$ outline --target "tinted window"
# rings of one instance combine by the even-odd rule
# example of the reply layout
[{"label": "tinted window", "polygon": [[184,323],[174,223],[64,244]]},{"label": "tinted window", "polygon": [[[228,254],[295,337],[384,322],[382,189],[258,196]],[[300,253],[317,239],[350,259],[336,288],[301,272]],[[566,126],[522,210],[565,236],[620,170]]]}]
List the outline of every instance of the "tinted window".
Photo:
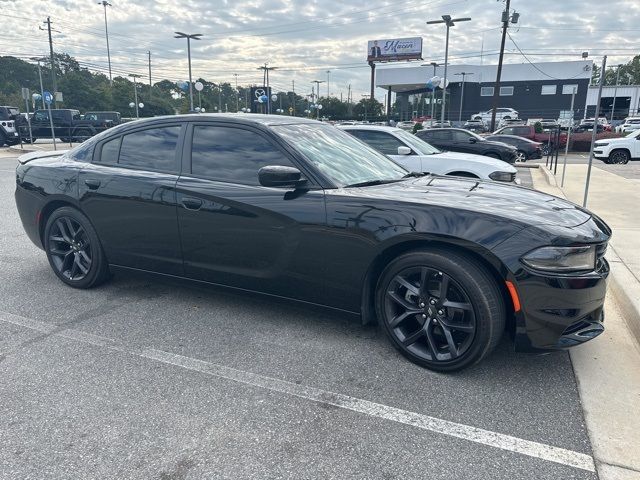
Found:
[{"label": "tinted window", "polygon": [[435,130],[419,131],[418,134],[419,136],[424,138],[428,141],[447,141],[451,139],[451,132],[448,130],[443,130],[433,129]]},{"label": "tinted window", "polygon": [[102,146],[99,162],[103,163],[112,164],[116,164],[118,161],[118,156],[120,148],[121,136],[104,143]]},{"label": "tinted window", "polygon": [[370,146],[383,153],[389,155],[398,155],[398,147],[406,145],[399,140],[388,133],[374,131],[360,130],[351,130],[352,134],[366,143]]},{"label": "tinted window", "polygon": [[192,173],[218,180],[242,184],[259,185],[258,176],[258,169],[268,165],[278,165],[293,166],[287,157],[264,137],[252,131],[229,127],[207,126],[195,126],[193,132],[192,155]]},{"label": "tinted window", "polygon": [[514,127],[513,130],[515,135],[525,135],[529,134],[530,130],[528,127]]},{"label": "tinted window", "polygon": [[181,127],[179,126],[169,126],[167,127],[154,128],[125,135],[122,140],[122,144],[119,157],[119,164],[140,167],[144,169],[166,171],[176,171],[176,148]]},{"label": "tinted window", "polygon": [[48,112],[46,111],[36,111],[34,115],[34,120],[37,121],[48,121],[49,117],[48,116]]},{"label": "tinted window", "polygon": [[450,133],[452,133],[453,139],[454,141],[463,142],[468,142],[471,137],[473,136],[468,133],[460,130],[454,130]]}]

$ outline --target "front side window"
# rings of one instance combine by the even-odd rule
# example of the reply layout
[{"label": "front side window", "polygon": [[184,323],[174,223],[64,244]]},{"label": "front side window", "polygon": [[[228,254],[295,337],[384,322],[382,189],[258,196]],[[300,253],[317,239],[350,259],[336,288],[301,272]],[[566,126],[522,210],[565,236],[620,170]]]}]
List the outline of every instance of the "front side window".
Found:
[{"label": "front side window", "polygon": [[377,150],[387,155],[398,155],[398,147],[405,146],[401,141],[389,134],[384,132],[361,130],[350,131],[355,136]]},{"label": "front side window", "polygon": [[49,120],[48,113],[47,111],[37,111],[34,115],[34,120],[37,121],[47,121]]},{"label": "front side window", "polygon": [[119,157],[119,165],[138,167],[144,169],[173,172],[177,171],[176,154],[176,150],[181,127],[179,126],[168,126],[164,127],[158,127],[136,132],[123,136]]},{"label": "front side window", "polygon": [[226,182],[253,185],[259,185],[258,172],[262,167],[271,165],[294,166],[288,157],[268,140],[258,133],[248,130],[231,127],[222,127],[210,125],[193,126],[192,161],[191,168],[192,174]]},{"label": "front side window", "polygon": [[394,181],[402,178],[409,172],[376,150],[361,142],[351,135],[335,127],[328,125],[303,124],[280,125],[271,127],[276,133],[300,153],[321,172],[340,186],[349,185],[376,180],[385,181]]},{"label": "front side window", "polygon": [[453,139],[454,141],[461,142],[469,142],[469,140],[472,136],[467,132],[459,130],[454,130],[453,132],[452,130]]}]

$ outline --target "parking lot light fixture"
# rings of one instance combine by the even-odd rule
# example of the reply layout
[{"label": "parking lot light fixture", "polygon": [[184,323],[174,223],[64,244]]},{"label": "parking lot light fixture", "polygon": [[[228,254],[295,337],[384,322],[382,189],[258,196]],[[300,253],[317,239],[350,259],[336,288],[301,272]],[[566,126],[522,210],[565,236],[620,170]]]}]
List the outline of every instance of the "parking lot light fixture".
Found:
[{"label": "parking lot light fixture", "polygon": [[188,56],[189,82],[189,89],[190,111],[194,111],[193,100],[193,87],[192,76],[191,61],[190,44],[190,40],[200,40],[200,37],[202,37],[202,34],[188,34],[181,32],[176,32],[174,38],[187,38]]},{"label": "parking lot light fixture", "polygon": [[428,24],[437,24],[444,23],[446,26],[445,58],[444,67],[444,73],[442,83],[443,92],[442,105],[441,120],[444,124],[445,119],[445,115],[447,79],[448,57],[449,37],[449,33],[450,27],[455,26],[455,22],[469,21],[472,19],[468,17],[452,19],[450,15],[443,15],[441,20],[436,20],[425,22]]},{"label": "parking lot light fixture", "polygon": [[457,75],[461,75],[462,77],[461,94],[460,100],[459,117],[458,121],[460,122],[462,117],[462,111],[463,105],[464,95],[465,77],[468,75],[472,75],[475,73],[471,72],[461,72],[459,73],[454,74]]}]

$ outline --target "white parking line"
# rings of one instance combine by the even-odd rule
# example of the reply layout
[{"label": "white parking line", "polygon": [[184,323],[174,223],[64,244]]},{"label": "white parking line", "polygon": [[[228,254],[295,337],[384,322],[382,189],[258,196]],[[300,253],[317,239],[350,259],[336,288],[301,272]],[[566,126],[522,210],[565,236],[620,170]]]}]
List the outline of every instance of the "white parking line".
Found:
[{"label": "white parking line", "polygon": [[[595,472],[594,459],[589,455],[549,445],[441,419],[349,396],[236,369],[188,357],[150,348],[141,352],[127,349],[115,340],[88,334],[69,328],[53,335],[81,342],[117,350],[135,356],[248,385],[294,396],[308,400],[407,425],[417,428],[532,457],[588,471]],[[55,328],[48,324],[0,312],[0,320],[40,331],[50,332]]]}]

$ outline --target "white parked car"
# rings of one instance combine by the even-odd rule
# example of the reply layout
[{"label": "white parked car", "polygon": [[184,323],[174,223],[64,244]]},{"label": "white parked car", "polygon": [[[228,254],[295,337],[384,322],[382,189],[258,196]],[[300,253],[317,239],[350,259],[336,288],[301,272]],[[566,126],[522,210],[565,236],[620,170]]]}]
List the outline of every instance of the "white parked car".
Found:
[{"label": "white parked car", "polygon": [[[518,119],[519,115],[517,111],[512,108],[497,108],[496,113],[496,122],[499,122],[503,120]],[[487,123],[491,123],[492,113],[492,109],[484,112],[480,112],[471,116],[471,120],[481,120]]]},{"label": "white parked car", "polygon": [[597,140],[594,146],[594,157],[599,159],[607,163],[616,164],[626,164],[632,159],[640,159],[640,128],[621,138],[613,138]]},{"label": "white parked car", "polygon": [[627,134],[635,131],[640,129],[640,117],[627,117],[622,124],[616,127],[616,132]]},{"label": "white parked car", "polygon": [[401,122],[397,122],[396,127],[399,128],[406,130],[412,130],[415,123],[416,122],[410,121],[399,121]]},{"label": "white parked car", "polygon": [[410,171],[417,172],[427,172],[435,174],[470,177],[505,182],[514,182],[517,171],[513,166],[501,160],[475,154],[452,152],[443,152],[412,134],[401,129],[392,127],[359,125],[339,127],[353,135],[373,148],[387,155]]}]

